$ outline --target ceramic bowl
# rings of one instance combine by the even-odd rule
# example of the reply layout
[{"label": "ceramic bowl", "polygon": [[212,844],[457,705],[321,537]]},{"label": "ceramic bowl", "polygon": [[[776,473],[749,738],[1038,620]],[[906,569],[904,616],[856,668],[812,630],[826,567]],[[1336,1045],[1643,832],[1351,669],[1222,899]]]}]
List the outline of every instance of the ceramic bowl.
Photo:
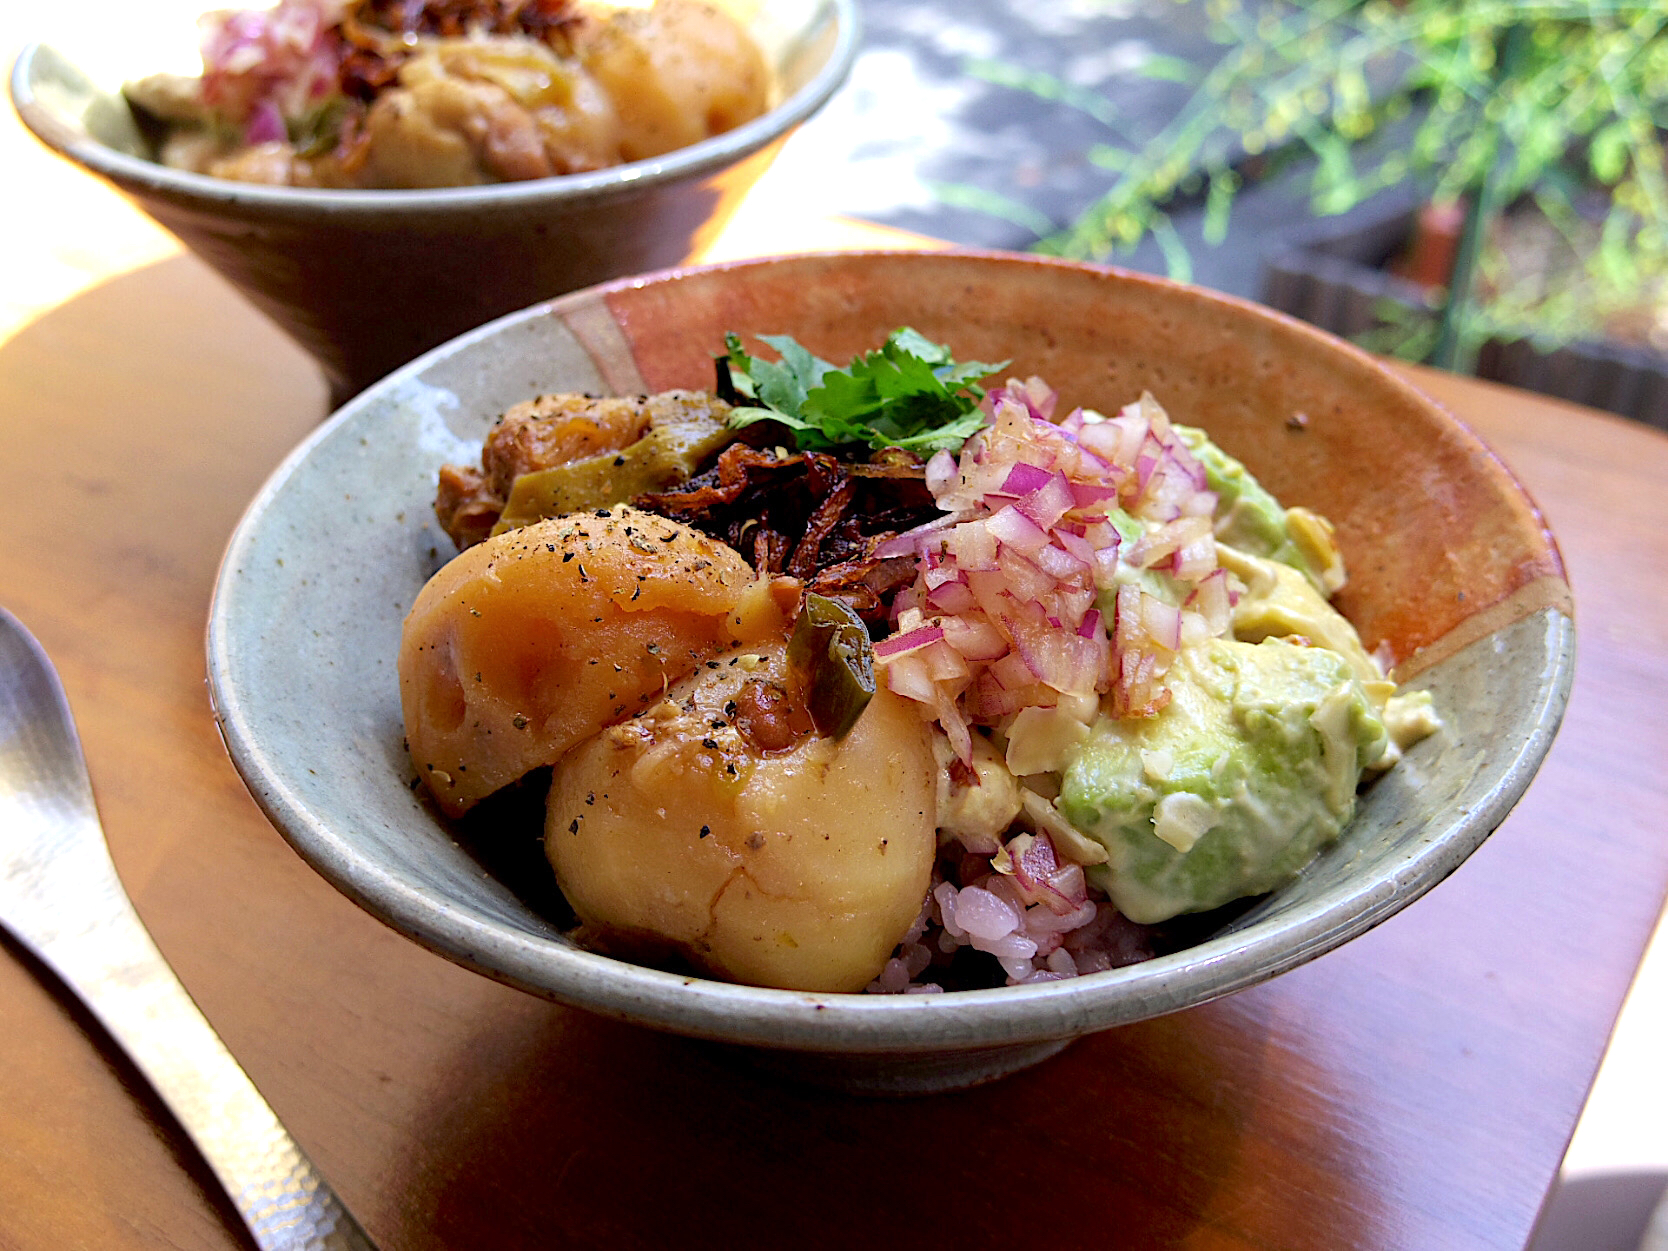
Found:
[{"label": "ceramic bowl", "polygon": [[[1533,505],[1495,457],[1450,415],[1359,350],[1303,324],[1245,302],[1109,269],[997,253],[869,253],[794,257],[655,275],[587,290],[504,318],[435,350],[359,396],[296,450],[263,488],[233,536],[219,576],[208,637],[211,692],[229,752],[258,802],[304,858],[357,903],[406,935],[466,966],[541,996],[652,1027],[747,1046],[800,1077],[876,1093],[967,1085],[1041,1059],[1081,1034],[1181,1009],[1268,979],[1347,941],[1409,904],[1458,866],[1507,815],[1550,745],[1572,681],[1572,604],[1558,554]],[[508,406],[541,390],[636,393],[707,385],[724,331],[789,332],[826,357],[843,361],[906,323],[971,359],[1012,359],[1011,374],[1042,374],[1068,403],[1114,409],[1149,388],[1176,418],[1204,426],[1286,502],[1316,508],[1334,521],[1353,576],[1338,600],[1371,648],[1386,648],[1402,681],[1431,691],[1445,727],[1366,791],[1346,833],[1295,880],[1203,935],[1197,945],[1141,964],[1052,984],[923,996],[812,994],[730,985],[623,963],[577,948],[524,900],[528,886],[482,863],[413,791],[414,769],[404,750],[395,665],[402,616],[427,577],[453,553],[430,508],[439,465],[474,458],[487,427]]]},{"label": "ceramic bowl", "polygon": [[[854,0],[730,0],[776,67],[783,99],[766,114],[736,129],[664,156],[585,174],[472,188],[395,191],[336,191],[241,184],[172,169],[154,162],[119,91],[121,83],[155,70],[156,63],[123,58],[122,32],[92,25],[51,45],[33,44],[20,55],[10,80],[14,104],[28,128],[57,152],[113,183],[229,280],[319,361],[338,402],[431,347],[501,314],[607,279],[682,262],[715,235],[794,127],[818,110],[848,74],[858,40]],[[188,46],[194,34],[188,24],[180,32]]]}]

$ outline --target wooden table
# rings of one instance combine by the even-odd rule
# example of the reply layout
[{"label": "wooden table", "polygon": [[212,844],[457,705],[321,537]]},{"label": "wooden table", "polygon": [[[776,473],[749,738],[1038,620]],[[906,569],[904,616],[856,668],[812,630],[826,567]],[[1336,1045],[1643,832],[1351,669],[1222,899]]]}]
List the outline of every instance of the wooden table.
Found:
[{"label": "wooden table", "polygon": [[[200,264],[174,253],[59,303],[0,342],[0,599],[36,632],[64,673],[118,867],[164,953],[278,1112],[383,1248],[909,1246],[913,1245],[1244,1248],[1513,1248],[1522,1246],[1559,1162],[1668,883],[1668,715],[1668,438],[1623,421],[1481,383],[1409,371],[1496,447],[1542,504],[1568,558],[1579,607],[1580,672],[1564,730],[1537,782],[1506,824],[1451,880],[1374,932],[1270,984],[1201,1008],[1089,1038],[1045,1066],[980,1090],[910,1102],[865,1102],[791,1088],[752,1075],[716,1051],[555,1007],[449,965],[365,916],[303,865],[251,803],[217,741],[204,691],[202,632],[218,555],[242,507],[272,467],[323,416],[324,386],[308,362]],[[0,1246],[8,1250],[243,1246],[207,1172],[119,1058],[89,1037],[88,1022],[10,945],[0,957]],[[758,245],[759,236],[731,234],[731,252]]]}]

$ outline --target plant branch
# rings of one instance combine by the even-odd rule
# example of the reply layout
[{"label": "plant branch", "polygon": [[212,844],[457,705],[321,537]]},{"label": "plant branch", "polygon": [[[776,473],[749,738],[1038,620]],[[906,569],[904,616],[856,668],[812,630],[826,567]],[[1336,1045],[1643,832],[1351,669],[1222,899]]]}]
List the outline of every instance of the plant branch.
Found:
[{"label": "plant branch", "polygon": [[[1480,181],[1474,186],[1456,256],[1431,363],[1439,368],[1470,374],[1474,370],[1477,344],[1466,323],[1472,302],[1477,265],[1487,228],[1499,210],[1504,169],[1503,154],[1504,120],[1493,123],[1486,134],[1489,153]],[[1511,26],[1503,39],[1503,50],[1497,59],[1496,81],[1503,85],[1512,82],[1528,46],[1531,28],[1522,23]]]}]

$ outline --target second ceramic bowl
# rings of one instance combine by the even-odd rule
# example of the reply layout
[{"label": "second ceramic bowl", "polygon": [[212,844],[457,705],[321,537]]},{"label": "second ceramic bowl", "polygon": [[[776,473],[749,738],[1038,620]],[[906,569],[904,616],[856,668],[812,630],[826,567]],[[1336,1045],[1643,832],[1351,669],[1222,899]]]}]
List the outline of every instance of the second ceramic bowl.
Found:
[{"label": "second ceramic bowl", "polygon": [[91,25],[51,46],[36,43],[21,54],[11,78],[13,101],[30,130],[59,153],[113,183],[217,270],[320,361],[338,403],[416,355],[472,327],[540,300],[611,278],[682,262],[716,234],[792,129],[822,106],[849,72],[859,38],[854,0],[757,0],[733,5],[765,50],[781,84],[781,103],[751,123],[664,156],[585,174],[479,187],[410,191],[333,191],[236,183],[165,167],[149,159],[119,87],[156,67],[123,62],[121,27]]}]

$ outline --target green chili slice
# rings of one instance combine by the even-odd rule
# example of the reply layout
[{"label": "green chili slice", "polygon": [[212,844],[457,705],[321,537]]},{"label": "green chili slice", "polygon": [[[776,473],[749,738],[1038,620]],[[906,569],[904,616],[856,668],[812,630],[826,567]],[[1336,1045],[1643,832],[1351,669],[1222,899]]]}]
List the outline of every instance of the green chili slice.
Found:
[{"label": "green chili slice", "polygon": [[819,734],[839,739],[850,730],[875,692],[872,651],[866,625],[850,606],[838,599],[807,592],[788,647],[788,667],[802,691],[813,722]]}]

